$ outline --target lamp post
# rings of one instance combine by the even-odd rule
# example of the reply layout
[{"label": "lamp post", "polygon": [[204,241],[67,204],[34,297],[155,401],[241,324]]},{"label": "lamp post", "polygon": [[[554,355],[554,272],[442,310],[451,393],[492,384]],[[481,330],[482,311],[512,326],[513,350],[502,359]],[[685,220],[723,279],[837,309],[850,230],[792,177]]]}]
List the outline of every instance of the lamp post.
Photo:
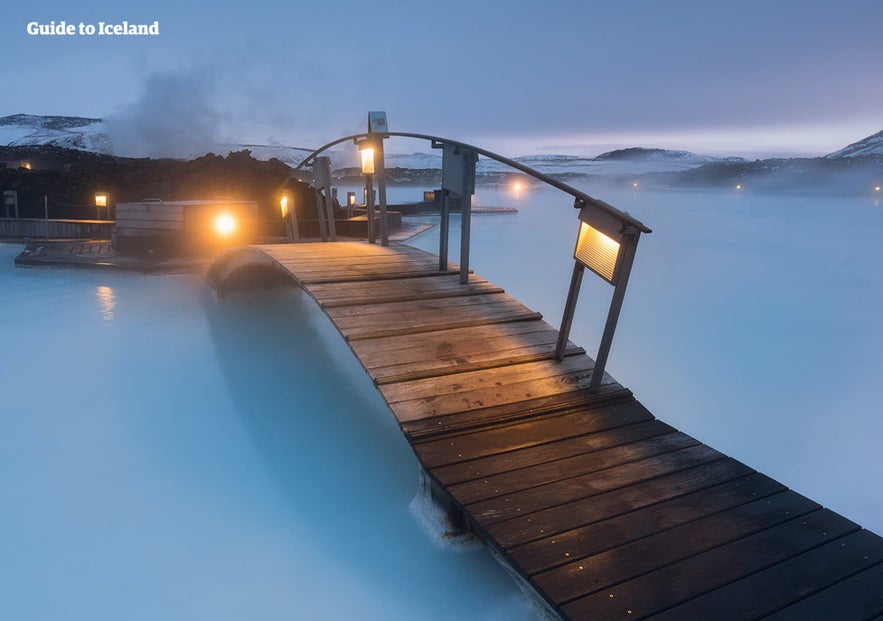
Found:
[{"label": "lamp post", "polygon": [[299,242],[299,234],[296,217],[293,210],[293,204],[291,198],[288,193],[284,193],[280,198],[280,210],[283,221],[286,237],[289,242]]},{"label": "lamp post", "polygon": [[580,225],[574,255],[575,262],[570,286],[556,346],[556,358],[562,361],[567,344],[584,271],[589,269],[614,287],[607,319],[589,385],[588,392],[597,392],[601,384],[624,297],[641,230],[636,226],[598,207],[576,199],[574,206],[580,209],[579,217]]},{"label": "lamp post", "polygon": [[101,219],[101,209],[103,206],[106,210],[108,221],[110,218],[108,203],[108,197],[106,193],[96,193],[95,195],[96,217],[97,221]]},{"label": "lamp post", "polygon": [[366,139],[356,143],[359,147],[361,156],[361,171],[365,178],[365,191],[366,211],[368,231],[368,239],[369,243],[375,243],[374,200],[373,177],[375,173],[375,161],[373,144],[370,140]]}]

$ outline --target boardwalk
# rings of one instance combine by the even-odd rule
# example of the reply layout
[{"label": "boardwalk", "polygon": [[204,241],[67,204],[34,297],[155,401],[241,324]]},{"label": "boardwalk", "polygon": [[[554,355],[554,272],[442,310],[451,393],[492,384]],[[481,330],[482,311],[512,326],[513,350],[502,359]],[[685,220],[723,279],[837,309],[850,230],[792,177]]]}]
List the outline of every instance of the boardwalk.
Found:
[{"label": "boardwalk", "polygon": [[762,474],[655,419],[629,391],[607,376],[597,395],[586,391],[593,362],[582,349],[570,343],[563,362],[552,360],[558,331],[501,289],[474,274],[467,285],[459,285],[455,265],[440,273],[436,256],[405,246],[382,247],[355,242],[246,247],[218,258],[208,276],[220,293],[248,281],[284,279],[298,283],[327,313],[380,390],[434,486],[468,528],[479,537],[563,619],[703,619],[864,620],[883,615],[883,539]]}]

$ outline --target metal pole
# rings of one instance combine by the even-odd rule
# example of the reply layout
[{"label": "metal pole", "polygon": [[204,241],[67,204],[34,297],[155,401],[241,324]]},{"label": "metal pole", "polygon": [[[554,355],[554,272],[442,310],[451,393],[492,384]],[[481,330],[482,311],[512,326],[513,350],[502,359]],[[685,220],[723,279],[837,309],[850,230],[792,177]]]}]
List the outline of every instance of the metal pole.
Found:
[{"label": "metal pole", "polygon": [[327,233],[323,211],[324,200],[321,193],[320,188],[315,188],[315,199],[318,221],[319,232],[322,241],[324,242],[328,241],[327,237]]},{"label": "metal pole", "polygon": [[636,233],[623,238],[625,247],[622,268],[614,290],[608,315],[588,389],[590,393],[597,392],[601,385],[609,353],[622,305],[640,233]]},{"label": "metal pole", "polygon": [[375,217],[374,206],[373,174],[366,174],[366,206],[369,243],[375,243],[376,241],[374,215]]},{"label": "metal pole", "polygon": [[44,205],[45,227],[45,237],[48,241],[50,237],[49,232],[49,226],[48,203],[48,195],[44,195]]},{"label": "metal pole", "polygon": [[461,149],[463,156],[462,189],[461,196],[461,241],[460,264],[460,284],[468,284],[471,229],[471,199],[475,185],[475,168],[478,157],[476,151]]},{"label": "metal pole", "polygon": [[389,240],[388,219],[386,189],[385,170],[385,161],[383,143],[382,139],[377,142],[377,145],[374,152],[375,170],[377,177],[379,201],[380,201],[380,217],[381,245],[385,247],[389,245]]},{"label": "metal pole", "polygon": [[460,284],[468,284],[470,242],[471,226],[471,193],[467,190],[461,197],[461,238],[460,261],[460,276],[459,280]]},{"label": "metal pole", "polygon": [[448,191],[443,188],[440,189],[441,196],[439,197],[440,203],[440,231],[439,254],[439,271],[447,271],[448,267],[449,226],[450,214],[450,210],[448,196]]},{"label": "metal pole", "polygon": [[327,218],[328,233],[331,241],[337,241],[336,236],[336,228],[334,216],[333,200],[330,194],[330,187],[326,188],[325,199],[326,214]]},{"label": "metal pole", "polygon": [[578,297],[585,268],[580,262],[574,260],[574,268],[559,332],[555,353],[556,360],[563,360],[565,351],[569,337]]}]

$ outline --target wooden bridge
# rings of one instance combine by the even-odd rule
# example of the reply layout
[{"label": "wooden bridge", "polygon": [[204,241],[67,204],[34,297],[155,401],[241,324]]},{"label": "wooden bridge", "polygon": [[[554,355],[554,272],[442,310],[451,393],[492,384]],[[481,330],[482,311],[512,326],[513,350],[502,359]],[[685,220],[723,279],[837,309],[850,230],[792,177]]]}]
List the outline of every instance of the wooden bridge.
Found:
[{"label": "wooden bridge", "polygon": [[566,619],[680,619],[867,620],[883,615],[883,539],[655,418],[629,391],[607,376],[598,392],[586,391],[594,360],[570,343],[563,361],[554,360],[557,331],[504,291],[474,274],[461,286],[456,264],[440,272],[438,256],[405,246],[380,247],[357,241],[242,247],[220,256],[208,274],[220,295],[242,284],[279,280],[299,284],[331,318],[385,398],[432,483],[434,496],[453,509],[463,526],[481,538],[538,595],[552,613]]}]

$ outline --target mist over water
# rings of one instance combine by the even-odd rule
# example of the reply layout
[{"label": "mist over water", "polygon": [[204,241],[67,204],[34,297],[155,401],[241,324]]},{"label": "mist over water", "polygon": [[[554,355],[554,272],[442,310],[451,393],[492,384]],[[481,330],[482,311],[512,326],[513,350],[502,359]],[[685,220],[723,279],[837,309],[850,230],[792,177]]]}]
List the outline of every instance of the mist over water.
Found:
[{"label": "mist over water", "polygon": [[526,601],[502,569],[484,550],[440,549],[419,527],[409,508],[418,487],[418,463],[376,390],[328,321],[311,300],[293,288],[236,294],[218,302],[198,276],[139,277],[11,267],[17,247],[0,246],[0,266],[3,405],[0,415],[0,587],[0,619],[82,619],[471,619],[500,620],[533,618]]},{"label": "mist over water", "polygon": [[[11,267],[19,247],[0,245],[0,324],[2,395],[0,422],[0,619],[83,619],[533,619],[521,593],[486,552],[437,548],[408,509],[417,488],[418,463],[377,392],[329,321],[308,297],[295,289],[242,292],[218,301],[199,277],[180,275],[147,277]],[[871,200],[742,196],[737,194],[618,192],[588,188],[592,193],[645,221],[655,232],[642,238],[608,369],[660,418],[875,531],[883,533],[882,387],[883,315],[883,210]],[[558,326],[569,279],[578,220],[566,194],[524,190],[517,199],[507,191],[478,188],[477,204],[519,207],[518,214],[474,216],[471,266]],[[610,287],[587,274],[571,339],[594,354],[610,298]],[[437,229],[412,242],[436,252]],[[391,201],[418,198],[417,190],[395,188]]]}]

